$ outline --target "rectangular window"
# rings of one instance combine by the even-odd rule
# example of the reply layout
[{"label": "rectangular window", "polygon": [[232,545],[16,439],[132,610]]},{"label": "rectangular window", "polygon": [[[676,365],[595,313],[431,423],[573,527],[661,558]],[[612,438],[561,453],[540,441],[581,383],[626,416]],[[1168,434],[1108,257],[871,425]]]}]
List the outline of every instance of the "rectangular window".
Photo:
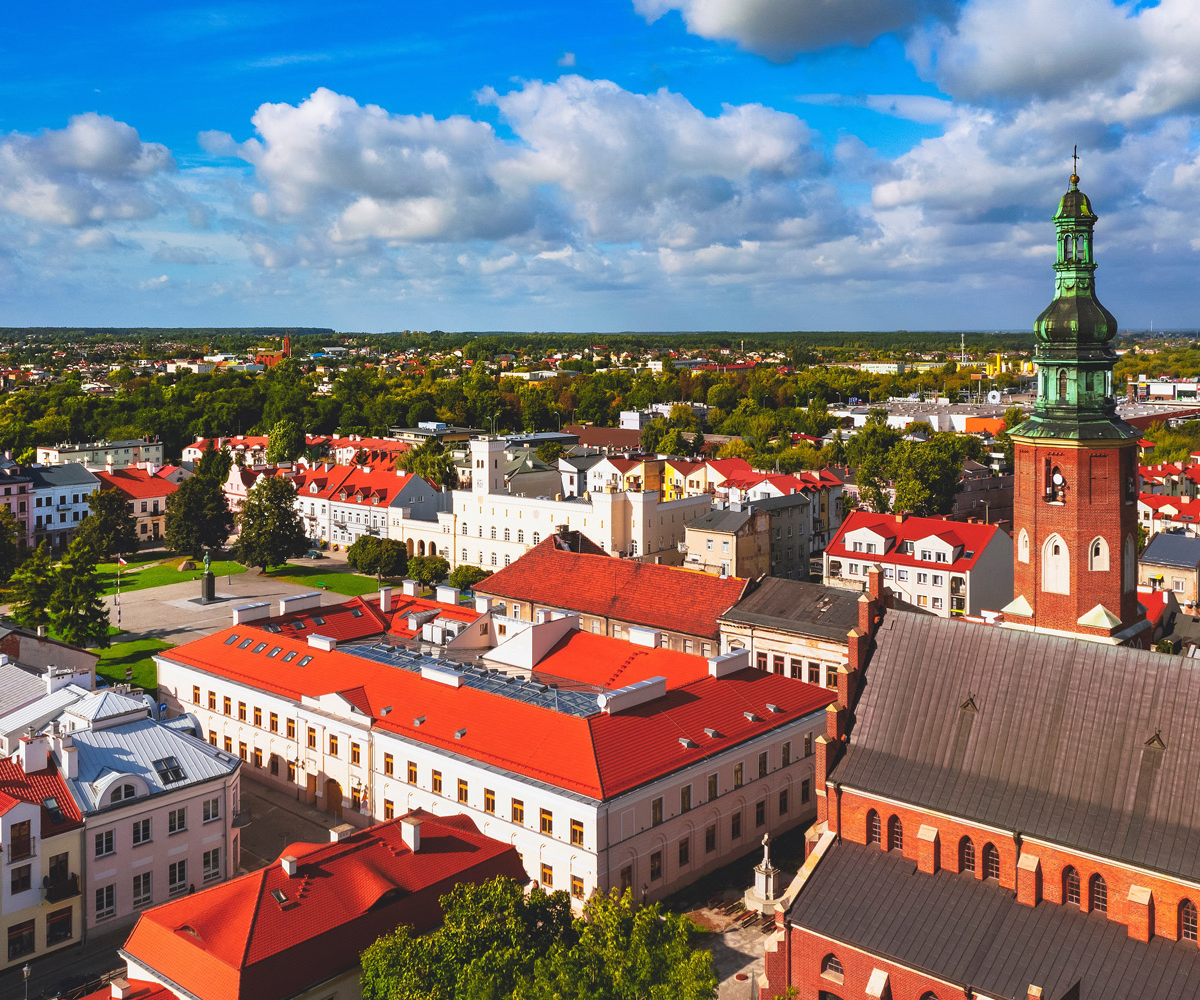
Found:
[{"label": "rectangular window", "polygon": [[218,796],[204,800],[202,807],[202,819],[205,824],[219,819],[221,814],[220,805],[221,800]]},{"label": "rectangular window", "polygon": [[261,748],[254,747],[252,757],[254,766],[258,768],[263,767],[263,757]]},{"label": "rectangular window", "polygon": [[133,880],[133,906],[138,907],[148,906],[152,901],[152,879],[150,871],[134,875]]},{"label": "rectangular window", "polygon": [[33,952],[35,948],[35,920],[29,920],[11,926],[8,931],[8,958],[10,962]]},{"label": "rectangular window", "polygon": [[928,596],[920,593],[917,597],[917,605],[920,607],[928,607]]},{"label": "rectangular window", "polygon": [[416,762],[410,761],[407,764],[407,782],[410,784],[416,784],[418,779]]},{"label": "rectangular window", "polygon": [[134,822],[132,829],[132,841],[135,846],[151,841],[151,821],[148,817]]},{"label": "rectangular window", "polygon": [[706,828],[705,835],[705,849],[706,853],[712,853],[716,851],[717,847],[717,829],[716,825],[712,825]]},{"label": "rectangular window", "polygon": [[173,834],[187,830],[186,807],[181,807],[173,810],[168,813],[168,833]]},{"label": "rectangular window", "polygon": [[113,884],[95,889],[95,918],[99,920],[111,917],[115,914],[115,895]]},{"label": "rectangular window", "polygon": [[570,843],[575,846],[582,846],[584,835],[583,822],[573,818],[570,822]]},{"label": "rectangular window", "polygon": [[707,783],[707,800],[711,802],[715,800],[718,796],[719,790],[719,775],[715,773],[708,776]]},{"label": "rectangular window", "polygon": [[688,865],[690,861],[690,838],[685,838],[679,841],[678,848],[678,862],[680,867],[684,867]]},{"label": "rectangular window", "polygon": [[223,748],[226,753],[232,753],[232,738],[229,736],[225,736],[223,740]]},{"label": "rectangular window", "polygon": [[904,569],[897,569],[897,577],[898,581],[904,582],[908,580],[908,570]]},{"label": "rectangular window", "polygon": [[756,827],[761,827],[765,825],[766,819],[766,813],[765,808],[766,804],[765,800],[758,802],[755,806],[755,823]]},{"label": "rectangular window", "polygon": [[819,663],[808,662],[807,675],[808,683],[818,685],[820,684],[820,678],[821,672]]},{"label": "rectangular window", "polygon": [[186,892],[188,887],[187,876],[187,860],[180,860],[169,865],[168,872],[168,895],[173,896]]},{"label": "rectangular window", "polygon": [[743,763],[740,762],[734,765],[734,776],[733,785],[735,789],[742,787],[743,783],[743,779],[744,767]]},{"label": "rectangular window", "polygon": [[262,724],[262,712],[260,707],[253,707],[253,725],[256,727],[261,728]]},{"label": "rectangular window", "polygon": [[394,818],[394,805],[393,801],[389,799],[384,799],[384,819],[387,820]]},{"label": "rectangular window", "polygon": [[32,866],[28,864],[14,867],[11,871],[10,884],[11,893],[15,894],[29,890],[32,884]]},{"label": "rectangular window", "polygon": [[768,654],[764,652],[756,652],[756,667],[766,672],[768,664]]},{"label": "rectangular window", "polygon": [[552,888],[553,884],[553,868],[543,862],[540,867],[540,875],[542,887],[548,889]]},{"label": "rectangular window", "polygon": [[928,583],[928,573],[917,573],[916,581],[918,585],[923,585]]},{"label": "rectangular window", "polygon": [[780,791],[779,796],[779,815],[781,816],[786,815],[788,808],[788,790],[785,788]]},{"label": "rectangular window", "polygon": [[664,805],[662,797],[656,797],[651,804],[651,822],[652,826],[657,826],[662,824],[664,816]]},{"label": "rectangular window", "polygon": [[581,876],[571,875],[571,894],[574,898],[583,900],[584,896],[584,884]]},{"label": "rectangular window", "polygon": [[225,696],[223,699],[223,714],[229,717],[232,713],[232,702],[231,697]]},{"label": "rectangular window", "polygon": [[113,830],[108,830],[103,832],[95,834],[94,840],[95,846],[95,857],[102,857],[115,853],[115,839]]},{"label": "rectangular window", "polygon": [[441,772],[437,770],[432,770],[432,791],[436,794],[442,794],[442,776]]},{"label": "rectangular window", "polygon": [[192,689],[192,700],[193,704],[200,705],[200,689],[198,686],[194,685]]},{"label": "rectangular window", "polygon": [[307,747],[315,750],[317,746],[316,730],[311,726],[307,728]]},{"label": "rectangular window", "polygon": [[731,820],[731,837],[734,839],[739,839],[741,835],[742,818],[740,810],[732,815]]},{"label": "rectangular window", "polygon": [[385,776],[393,776],[394,772],[394,760],[393,755],[385,752],[383,768]]},{"label": "rectangular window", "polygon": [[47,914],[46,923],[46,940],[48,947],[73,939],[73,914],[71,906]]},{"label": "rectangular window", "polygon": [[288,762],[287,769],[287,777],[289,782],[295,783],[297,779],[297,773],[296,764],[293,762]]},{"label": "rectangular window", "polygon": [[812,733],[809,733],[804,736],[804,753],[805,757],[810,756],[813,752],[813,738]]},{"label": "rectangular window", "polygon": [[217,707],[216,694],[212,691],[208,691],[208,706],[209,710],[215,711]]},{"label": "rectangular window", "polygon": [[781,754],[781,766],[786,767],[790,765],[791,761],[791,742],[787,741],[782,745]]},{"label": "rectangular window", "polygon": [[785,664],[785,657],[776,653],[773,657],[773,672],[780,675],[784,674]]},{"label": "rectangular window", "polygon": [[690,784],[680,788],[680,814],[685,813],[691,810],[692,806],[692,787]]},{"label": "rectangular window", "polygon": [[218,847],[203,853],[203,881],[207,883],[216,880],[220,878],[220,848]]},{"label": "rectangular window", "polygon": [[361,762],[361,756],[360,745],[352,742],[351,745],[351,763],[358,766]]},{"label": "rectangular window", "polygon": [[468,802],[468,782],[463,779],[458,779],[457,784],[457,803],[464,804]]},{"label": "rectangular window", "polygon": [[208,730],[208,743],[214,747],[218,746],[217,739],[217,733],[213,730]]},{"label": "rectangular window", "polygon": [[246,721],[247,715],[247,707],[245,702],[238,702],[238,717],[239,721]]},{"label": "rectangular window", "polygon": [[296,727],[295,720],[290,718],[286,720],[286,738],[295,740],[296,735]]},{"label": "rectangular window", "polygon": [[239,748],[239,756],[241,760],[246,761],[247,759],[247,744],[244,742],[239,742],[238,746]]},{"label": "rectangular window", "polygon": [[758,777],[765,777],[768,773],[768,753],[764,751],[759,754],[758,761]]},{"label": "rectangular window", "polygon": [[932,598],[932,607],[935,609],[943,609],[943,598],[936,596]]},{"label": "rectangular window", "polygon": [[801,802],[807,804],[810,799],[811,792],[809,779],[803,779],[801,787]]},{"label": "rectangular window", "polygon": [[330,734],[329,739],[329,754],[334,757],[338,756],[339,747],[338,736]]},{"label": "rectangular window", "polygon": [[524,808],[522,800],[512,799],[511,804],[511,818],[513,823],[523,823],[524,817]]},{"label": "rectangular window", "polygon": [[277,733],[278,731],[278,715],[274,712],[269,713],[269,731]]},{"label": "rectangular window", "polygon": [[493,790],[484,788],[484,813],[495,814],[495,794]]},{"label": "rectangular window", "polygon": [[656,851],[651,854],[650,861],[650,881],[656,881],[661,879],[663,874],[662,855],[662,851]]},{"label": "rectangular window", "polygon": [[540,829],[541,833],[549,836],[553,836],[553,818],[551,810],[541,809],[539,813]]}]

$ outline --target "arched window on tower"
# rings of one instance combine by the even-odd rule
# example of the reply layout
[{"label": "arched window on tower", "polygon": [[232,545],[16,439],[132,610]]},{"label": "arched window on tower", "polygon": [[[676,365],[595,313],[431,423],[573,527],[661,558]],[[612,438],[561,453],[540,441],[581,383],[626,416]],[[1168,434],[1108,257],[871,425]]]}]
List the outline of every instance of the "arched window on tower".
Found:
[{"label": "arched window on tower", "polygon": [[959,867],[961,872],[975,872],[976,865],[974,844],[969,837],[964,836],[960,841],[959,846]]},{"label": "arched window on tower", "polygon": [[1102,537],[1096,537],[1089,545],[1089,569],[1093,571],[1107,571],[1109,567],[1109,555],[1107,543]]},{"label": "arched window on tower", "polygon": [[1028,563],[1030,559],[1030,542],[1028,532],[1023,527],[1018,536],[1017,554],[1019,562]]},{"label": "arched window on tower", "polygon": [[887,848],[889,851],[894,850],[902,852],[903,846],[903,828],[901,820],[897,816],[893,816],[889,819],[888,828],[888,843]]},{"label": "arched window on tower", "polygon": [[1065,903],[1078,906],[1080,902],[1080,879],[1078,873],[1073,866],[1068,866],[1063,873],[1063,899]]},{"label": "arched window on tower", "polygon": [[1056,534],[1051,534],[1042,547],[1042,590],[1049,593],[1070,594],[1070,573],[1069,556],[1065,541]]},{"label": "arched window on tower", "polygon": [[1065,369],[1060,369],[1058,373],[1058,401],[1065,403],[1067,400],[1067,395],[1068,377]]},{"label": "arched window on tower", "polygon": [[1178,936],[1180,940],[1196,942],[1198,938],[1197,908],[1189,899],[1185,899],[1179,904],[1178,929]]},{"label": "arched window on tower", "polygon": [[867,842],[870,844],[877,844],[881,843],[881,826],[879,814],[873,809],[868,812],[867,819]]},{"label": "arched window on tower", "polygon": [[1107,912],[1107,887],[1104,878],[1098,873],[1093,875],[1089,881],[1089,910],[1100,912]]},{"label": "arched window on tower", "polygon": [[985,879],[992,879],[998,881],[1000,876],[1000,859],[999,852],[993,844],[987,842],[983,849],[983,875]]}]

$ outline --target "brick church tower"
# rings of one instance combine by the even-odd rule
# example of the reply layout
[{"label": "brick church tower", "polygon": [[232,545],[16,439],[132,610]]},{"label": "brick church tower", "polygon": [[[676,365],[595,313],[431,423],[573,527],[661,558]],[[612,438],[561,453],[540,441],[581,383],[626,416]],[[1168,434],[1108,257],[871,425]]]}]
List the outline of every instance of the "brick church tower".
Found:
[{"label": "brick church tower", "polygon": [[1111,377],[1116,357],[1109,345],[1117,331],[1117,321],[1096,297],[1094,283],[1093,228],[1097,219],[1087,196],[1078,189],[1079,177],[1074,174],[1054,216],[1057,242],[1055,298],[1036,320],[1034,358],[1038,367],[1038,395],[1032,415],[1010,432],[1015,445],[1014,550],[1014,600],[1002,610],[1006,627],[1076,635],[1104,643],[1142,645],[1148,624],[1136,593],[1137,430],[1117,417]]}]

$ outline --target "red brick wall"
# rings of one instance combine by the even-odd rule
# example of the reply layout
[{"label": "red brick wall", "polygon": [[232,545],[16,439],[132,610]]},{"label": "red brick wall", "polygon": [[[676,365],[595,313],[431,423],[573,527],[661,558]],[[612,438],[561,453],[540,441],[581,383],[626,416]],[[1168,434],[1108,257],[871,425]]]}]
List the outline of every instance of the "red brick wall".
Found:
[{"label": "red brick wall", "polygon": [[[1136,540],[1137,501],[1125,502],[1125,487],[1128,476],[1136,476],[1136,450],[1130,442],[1106,447],[1072,448],[1018,443],[1015,454],[1016,472],[1014,523],[1018,539],[1022,527],[1030,533],[1029,562],[1014,557],[1014,595],[1024,595],[1034,610],[1034,625],[1079,632],[1078,619],[1100,603],[1129,624],[1138,619],[1136,584],[1126,592],[1123,585],[1124,539],[1130,535]],[[1065,595],[1041,591],[1042,544],[1055,532],[1065,541],[1070,557],[1070,593]],[[1044,499],[1045,462],[1061,470],[1067,485],[1064,503],[1049,503]],[[1099,535],[1108,543],[1109,571],[1089,571],[1089,544]]]}]

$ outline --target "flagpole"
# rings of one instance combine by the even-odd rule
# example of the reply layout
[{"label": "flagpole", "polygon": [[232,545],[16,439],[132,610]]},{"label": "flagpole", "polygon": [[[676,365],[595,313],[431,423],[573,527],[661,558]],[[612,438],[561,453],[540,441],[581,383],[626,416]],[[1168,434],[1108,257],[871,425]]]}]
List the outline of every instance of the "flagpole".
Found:
[{"label": "flagpole", "polygon": [[121,568],[123,564],[122,554],[118,553],[117,563],[116,584],[116,595],[115,604],[117,612],[117,628],[120,629],[121,621],[120,583],[121,581]]}]

